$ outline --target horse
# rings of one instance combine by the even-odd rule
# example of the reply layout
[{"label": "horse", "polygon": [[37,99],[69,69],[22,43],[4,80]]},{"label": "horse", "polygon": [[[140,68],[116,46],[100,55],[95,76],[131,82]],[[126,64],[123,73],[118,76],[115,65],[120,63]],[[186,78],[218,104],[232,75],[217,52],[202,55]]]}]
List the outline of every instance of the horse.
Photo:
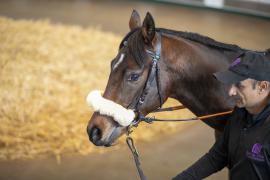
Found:
[{"label": "horse", "polygon": [[[136,109],[144,116],[157,109],[170,97],[177,100],[190,110],[197,116],[226,111],[233,109],[235,104],[235,100],[227,94],[227,86],[221,83],[213,77],[213,73],[227,69],[232,61],[246,50],[236,45],[222,43],[205,36],[195,33],[171,30],[162,28],[156,28],[154,19],[148,11],[142,23],[139,15],[137,11],[133,10],[129,22],[130,31],[124,38],[120,44],[118,53],[115,58],[111,61],[111,70],[105,90],[103,94],[103,98],[118,104],[127,109]],[[90,141],[95,145],[109,147],[122,135],[128,131],[128,127],[121,125],[115,121],[112,116],[106,115],[97,111],[93,113],[87,127],[87,131]],[[223,130],[229,115],[224,115],[226,116],[209,118],[203,121],[208,125],[214,129],[216,134],[220,134]],[[147,89],[147,93],[144,92],[153,66],[153,52],[159,52],[160,58],[158,62],[158,78],[154,76],[155,79]],[[142,100],[143,95],[143,102],[138,107],[138,102]]]}]

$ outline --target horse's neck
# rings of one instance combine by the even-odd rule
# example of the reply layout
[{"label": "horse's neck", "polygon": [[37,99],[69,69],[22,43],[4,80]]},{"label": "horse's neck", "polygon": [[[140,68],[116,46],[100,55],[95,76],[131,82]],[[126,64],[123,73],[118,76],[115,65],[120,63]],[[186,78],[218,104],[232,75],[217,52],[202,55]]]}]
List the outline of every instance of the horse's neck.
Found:
[{"label": "horse's neck", "polygon": [[[234,106],[230,98],[228,96],[225,87],[214,78],[212,74],[218,71],[225,70],[228,66],[230,59],[237,53],[228,53],[220,52],[217,50],[209,48],[199,44],[188,41],[178,40],[178,42],[174,39],[167,39],[169,41],[174,45],[169,48],[167,47],[164,52],[167,59],[167,72],[169,77],[172,81],[169,96],[178,100],[197,115],[202,115],[210,113],[219,112],[230,109]],[[166,47],[166,39],[164,41]]]}]

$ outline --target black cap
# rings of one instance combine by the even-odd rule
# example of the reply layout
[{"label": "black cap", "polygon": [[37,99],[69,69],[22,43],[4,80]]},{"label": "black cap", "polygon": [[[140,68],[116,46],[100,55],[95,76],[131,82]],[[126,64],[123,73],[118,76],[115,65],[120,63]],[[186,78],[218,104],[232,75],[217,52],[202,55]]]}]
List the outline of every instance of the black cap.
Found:
[{"label": "black cap", "polygon": [[269,54],[260,52],[247,51],[236,58],[230,65],[228,70],[221,72],[214,73],[214,76],[220,81],[226,84],[231,84],[239,82],[249,78],[254,79],[260,81],[269,81],[270,83],[270,58]]}]

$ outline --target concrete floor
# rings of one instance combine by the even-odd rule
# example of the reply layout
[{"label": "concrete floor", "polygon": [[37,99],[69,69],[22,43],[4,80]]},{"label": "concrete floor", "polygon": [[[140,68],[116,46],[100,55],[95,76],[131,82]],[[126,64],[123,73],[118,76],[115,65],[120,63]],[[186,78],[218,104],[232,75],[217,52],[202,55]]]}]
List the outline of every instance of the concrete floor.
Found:
[{"label": "concrete floor", "polygon": [[[252,17],[229,14],[212,11],[160,4],[124,1],[75,1],[57,1],[25,0],[16,1],[12,0],[2,0],[0,3],[0,15],[17,19],[50,19],[53,23],[74,24],[86,27],[89,26],[98,26],[103,30],[113,32],[124,36],[128,31],[128,23],[132,9],[137,9],[143,18],[147,11],[151,12],[155,20],[157,27],[165,27],[165,28],[196,32],[210,37],[220,41],[239,45],[244,48],[259,50],[263,50],[270,47],[270,21],[263,19],[257,19]],[[54,159],[18,161],[4,161],[0,162],[0,179],[24,179],[56,179],[89,179],[93,180],[114,179],[138,179],[131,155],[126,146],[118,150],[103,154],[92,154],[88,156],[72,156],[64,157],[62,162],[59,166]],[[158,137],[151,143],[146,143],[136,142],[141,155],[143,167],[148,178],[158,180],[165,179],[169,179],[189,166],[209,149],[213,143],[213,130],[199,122],[181,131],[169,136]],[[226,170],[207,178],[209,180],[215,180],[226,179],[227,175]]]}]

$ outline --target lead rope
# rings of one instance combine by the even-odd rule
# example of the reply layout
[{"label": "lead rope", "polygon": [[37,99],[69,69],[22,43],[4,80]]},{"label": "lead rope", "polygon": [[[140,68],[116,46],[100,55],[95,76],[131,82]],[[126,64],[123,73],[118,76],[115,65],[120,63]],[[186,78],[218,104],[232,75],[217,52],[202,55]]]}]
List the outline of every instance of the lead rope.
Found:
[{"label": "lead rope", "polygon": [[131,136],[130,135],[131,131],[132,132],[131,128],[133,127],[131,126],[128,127],[126,142],[129,148],[132,153],[135,163],[136,167],[137,170],[141,180],[147,180],[146,176],[144,175],[143,171],[140,166],[141,165],[139,157],[139,154],[137,150],[133,140]]},{"label": "lead rope", "polygon": [[218,113],[202,116],[192,118],[182,119],[158,119],[154,117],[147,117],[141,115],[141,113],[139,118],[142,122],[143,121],[147,123],[151,123],[155,121],[162,122],[176,122],[189,121],[200,120],[204,120],[209,118],[221,116],[230,114],[234,111],[231,110],[229,111]]}]

